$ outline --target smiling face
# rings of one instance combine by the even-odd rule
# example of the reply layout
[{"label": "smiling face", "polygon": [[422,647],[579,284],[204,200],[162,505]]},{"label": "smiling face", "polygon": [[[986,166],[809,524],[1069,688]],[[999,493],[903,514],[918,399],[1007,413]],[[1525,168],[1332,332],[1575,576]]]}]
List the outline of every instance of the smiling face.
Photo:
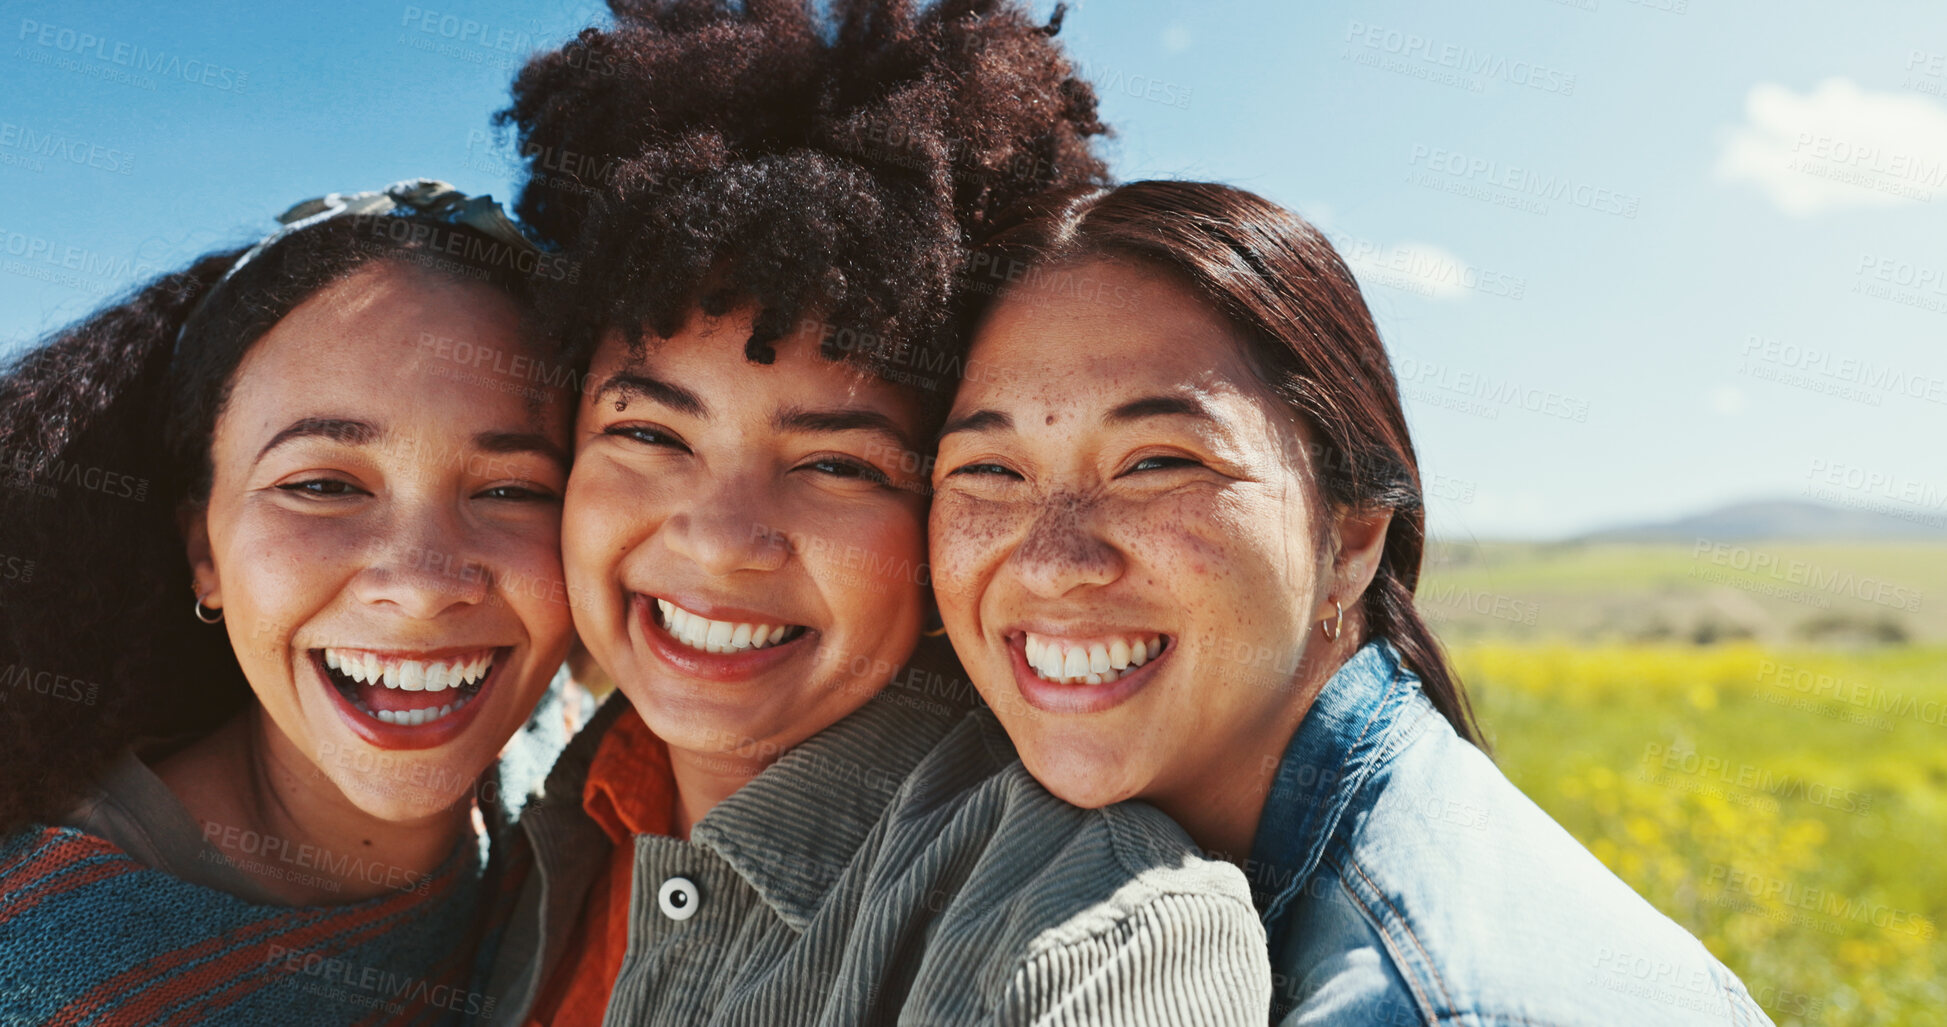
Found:
[{"label": "smiling face", "polygon": [[883,688],[916,646],[924,602],[925,504],[911,451],[923,417],[915,396],[821,356],[812,336],[782,340],[771,365],[753,364],[743,354],[751,317],[747,313],[716,319],[698,317],[673,338],[652,341],[634,353],[618,334],[603,341],[594,357],[576,428],[576,460],[564,511],[564,554],[578,628],[587,648],[679,760],[698,756],[763,761],[843,718]]},{"label": "smiling face", "polygon": [[[1280,752],[1301,715],[1297,669],[1331,557],[1315,542],[1325,521],[1306,462],[1307,436],[1286,405],[1259,382],[1232,327],[1175,278],[1127,262],[1095,261],[1041,275],[1004,295],[982,325],[940,444],[931,521],[933,576],[942,615],[957,653],[1038,780],[1060,797],[1087,808],[1140,796],[1174,814],[1237,786],[1239,761]],[[1081,299],[1061,289],[1069,280],[1096,283]]]},{"label": "smiling face", "polygon": [[565,487],[569,408],[565,399],[520,390],[524,383],[492,380],[449,358],[457,341],[477,352],[524,354],[515,306],[495,289],[389,264],[373,264],[315,294],[269,330],[241,361],[214,432],[212,486],[206,506],[190,514],[188,536],[197,589],[207,606],[220,609],[238,661],[272,725],[270,744],[291,748],[365,812],[395,822],[429,816],[467,798],[476,778],[529,715],[572,638],[559,557],[560,498]]}]

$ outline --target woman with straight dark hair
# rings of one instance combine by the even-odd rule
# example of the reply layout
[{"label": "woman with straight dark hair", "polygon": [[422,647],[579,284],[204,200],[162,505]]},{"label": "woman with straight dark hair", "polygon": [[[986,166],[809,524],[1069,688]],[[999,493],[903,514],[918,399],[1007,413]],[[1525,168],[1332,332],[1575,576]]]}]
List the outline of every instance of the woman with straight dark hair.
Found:
[{"label": "woman with straight dark hair", "polygon": [[1353,276],[1317,229],[1262,197],[1220,184],[1158,181],[1057,193],[1018,212],[968,264],[978,306],[965,378],[941,434],[930,523],[934,589],[953,645],[1033,775],[1056,795],[1089,809],[1140,798],[1170,814],[1206,849],[1244,866],[1270,942],[1276,1023],[1663,1024],[1768,1022],[1736,977],[1677,925],[1650,907],[1518,791],[1483,753],[1465,693],[1413,603],[1426,540],[1419,471],[1389,361]]}]

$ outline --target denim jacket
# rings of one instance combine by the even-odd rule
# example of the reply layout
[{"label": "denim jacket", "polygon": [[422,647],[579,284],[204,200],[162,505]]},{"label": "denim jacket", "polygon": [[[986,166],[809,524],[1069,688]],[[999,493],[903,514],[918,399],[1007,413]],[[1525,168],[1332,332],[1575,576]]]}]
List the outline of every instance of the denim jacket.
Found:
[{"label": "denim jacket", "polygon": [[1274,978],[1274,1024],[1444,1025],[1534,1027],[1771,1023],[1738,979],[1687,932],[1636,894],[1512,784],[1482,752],[1458,736],[1385,640],[1364,645],[1325,685],[1283,754],[1256,833],[1248,875],[1267,931]]}]

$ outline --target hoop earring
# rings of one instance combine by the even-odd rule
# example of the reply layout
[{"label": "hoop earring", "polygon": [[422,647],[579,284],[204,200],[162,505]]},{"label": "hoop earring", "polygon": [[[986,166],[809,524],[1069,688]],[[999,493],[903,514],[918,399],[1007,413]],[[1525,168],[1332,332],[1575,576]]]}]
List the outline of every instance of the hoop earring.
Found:
[{"label": "hoop earring", "polygon": [[1336,614],[1329,629],[1325,628],[1323,620],[1320,622],[1322,631],[1330,642],[1338,641],[1342,632],[1343,607],[1336,599],[1334,603]]},{"label": "hoop earring", "polygon": [[206,616],[206,610],[199,595],[195,600],[194,607],[194,614],[199,621],[206,624],[215,624],[221,622],[223,618],[223,612],[221,608],[210,611],[215,616]]}]

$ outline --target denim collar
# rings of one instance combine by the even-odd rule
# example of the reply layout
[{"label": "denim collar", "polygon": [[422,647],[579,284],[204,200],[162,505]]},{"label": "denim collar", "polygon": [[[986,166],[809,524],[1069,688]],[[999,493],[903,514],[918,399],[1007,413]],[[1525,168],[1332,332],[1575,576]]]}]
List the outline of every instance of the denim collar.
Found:
[{"label": "denim collar", "polygon": [[[1316,869],[1326,845],[1354,797],[1385,756],[1392,725],[1419,691],[1417,677],[1401,666],[1397,650],[1385,639],[1375,639],[1358,650],[1324,685],[1287,746],[1260,817],[1247,870],[1255,902],[1268,929],[1283,917]],[[1270,933],[1274,947],[1281,932]]]}]

